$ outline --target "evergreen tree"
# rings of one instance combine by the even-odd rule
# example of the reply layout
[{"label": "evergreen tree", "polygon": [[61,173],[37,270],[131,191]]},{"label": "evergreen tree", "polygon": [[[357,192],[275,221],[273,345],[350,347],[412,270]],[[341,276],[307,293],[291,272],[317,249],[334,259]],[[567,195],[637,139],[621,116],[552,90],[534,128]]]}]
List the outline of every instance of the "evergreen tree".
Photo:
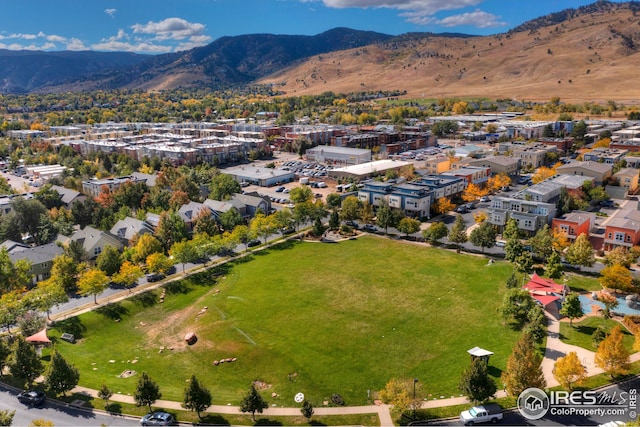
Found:
[{"label": "evergreen tree", "polygon": [[506,285],[507,289],[512,289],[518,287],[518,280],[515,274],[515,272],[512,272],[511,276],[507,279]]},{"label": "evergreen tree", "polygon": [[136,389],[134,393],[134,398],[137,406],[148,406],[149,412],[152,412],[151,406],[155,401],[161,398],[161,393],[160,393],[158,384],[153,381],[147,374],[146,372],[142,372],[142,374],[137,383]]},{"label": "evergreen tree", "polygon": [[377,225],[385,229],[385,234],[387,234],[389,227],[395,227],[398,223],[397,217],[390,206],[384,203],[380,206],[379,206],[376,212],[377,221]]},{"label": "evergreen tree", "polygon": [[16,410],[10,411],[12,410],[0,410],[0,426],[11,426],[13,422],[13,419],[15,415]]},{"label": "evergreen tree", "polygon": [[48,389],[56,395],[60,393],[66,396],[66,392],[72,390],[78,383],[80,375],[78,370],[75,366],[64,359],[62,355],[58,351],[54,350],[50,363],[45,373],[45,383]]},{"label": "evergreen tree", "polygon": [[252,384],[247,395],[244,396],[241,403],[240,408],[242,412],[251,412],[253,421],[255,422],[255,412],[262,413],[264,409],[268,408],[268,404],[266,403],[256,389],[254,384]]},{"label": "evergreen tree", "polygon": [[581,303],[579,298],[579,294],[575,292],[571,292],[565,296],[562,306],[559,312],[560,314],[565,316],[570,319],[570,326],[572,326],[573,319],[578,318],[583,316],[584,314]]},{"label": "evergreen tree", "polygon": [[459,383],[459,389],[466,395],[468,399],[474,402],[482,402],[494,396],[497,389],[495,382],[489,377],[487,362],[483,359],[478,357],[473,359],[471,364],[463,373]]},{"label": "evergreen tree", "polygon": [[513,350],[507,362],[507,366],[501,377],[507,392],[511,396],[518,396],[526,389],[530,387],[545,388],[546,384],[541,366],[541,359],[535,352],[534,342],[527,333],[523,333],[515,345]]},{"label": "evergreen tree", "polygon": [[546,224],[541,228],[539,229],[533,237],[528,240],[529,245],[531,245],[532,249],[537,258],[541,260],[546,260],[551,256],[553,249],[553,236],[550,228],[548,224]]},{"label": "evergreen tree", "polygon": [[109,400],[113,394],[112,390],[105,384],[103,383],[99,391],[98,392],[98,397],[103,400],[105,401],[105,407],[106,407]]},{"label": "evergreen tree", "polygon": [[505,294],[500,308],[500,312],[504,320],[507,321],[512,322],[518,325],[522,325],[527,320],[529,312],[534,305],[534,301],[527,290],[518,288],[514,288],[508,290]]},{"label": "evergreen tree", "polygon": [[466,225],[464,219],[462,215],[458,214],[454,223],[448,234],[448,239],[453,243],[457,245],[456,249],[457,253],[460,253],[460,245],[466,242],[468,238],[466,231]]},{"label": "evergreen tree", "polygon": [[13,346],[13,351],[10,356],[8,366],[13,377],[21,381],[28,387],[30,387],[34,380],[42,374],[43,368],[41,361],[36,352],[33,345],[25,341],[24,337],[18,337]]},{"label": "evergreen tree", "polygon": [[185,387],[183,402],[183,407],[189,410],[195,411],[201,420],[201,412],[205,411],[212,404],[212,397],[210,391],[199,383],[195,375],[192,375],[188,385]]},{"label": "evergreen tree", "polygon": [[339,215],[337,211],[333,211],[330,215],[329,222],[329,228],[332,230],[336,230],[340,227],[340,222]]},{"label": "evergreen tree", "polygon": [[525,328],[525,332],[528,333],[535,342],[541,342],[545,335],[546,318],[542,309],[539,304],[534,304],[527,314],[528,322]]},{"label": "evergreen tree", "polygon": [[506,223],[504,229],[502,236],[504,240],[508,241],[514,239],[521,239],[521,233],[518,227],[517,219],[516,221],[515,218],[509,218]]},{"label": "evergreen tree", "polygon": [[547,260],[546,270],[547,274],[550,278],[557,279],[561,278],[563,274],[563,269],[561,261],[561,256],[557,251],[553,250],[551,254]]},{"label": "evergreen tree", "polygon": [[510,239],[506,242],[504,250],[505,252],[505,259],[513,263],[521,256],[524,251],[524,247],[520,239],[514,239]]}]

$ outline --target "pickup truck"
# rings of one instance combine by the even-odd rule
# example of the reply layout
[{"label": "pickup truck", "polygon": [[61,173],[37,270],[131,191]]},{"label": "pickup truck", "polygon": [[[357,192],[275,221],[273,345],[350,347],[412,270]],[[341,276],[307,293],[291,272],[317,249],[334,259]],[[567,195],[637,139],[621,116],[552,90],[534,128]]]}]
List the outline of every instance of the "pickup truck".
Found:
[{"label": "pickup truck", "polygon": [[460,419],[465,426],[471,426],[475,424],[490,422],[495,423],[503,419],[502,408],[496,404],[491,404],[483,406],[477,406],[473,407],[468,410],[461,412]]}]

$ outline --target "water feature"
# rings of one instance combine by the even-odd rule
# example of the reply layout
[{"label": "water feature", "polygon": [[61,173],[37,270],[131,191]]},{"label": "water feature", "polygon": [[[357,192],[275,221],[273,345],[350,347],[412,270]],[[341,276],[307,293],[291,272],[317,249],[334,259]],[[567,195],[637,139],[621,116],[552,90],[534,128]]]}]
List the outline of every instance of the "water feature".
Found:
[{"label": "water feature", "polygon": [[[618,306],[611,311],[625,315],[640,315],[640,303],[633,301],[627,301],[624,296],[617,296]],[[589,296],[585,295],[580,295],[579,297],[582,307],[584,314],[590,314],[592,310],[592,306],[596,305],[600,308],[605,308],[604,304],[600,301],[594,300]]]}]

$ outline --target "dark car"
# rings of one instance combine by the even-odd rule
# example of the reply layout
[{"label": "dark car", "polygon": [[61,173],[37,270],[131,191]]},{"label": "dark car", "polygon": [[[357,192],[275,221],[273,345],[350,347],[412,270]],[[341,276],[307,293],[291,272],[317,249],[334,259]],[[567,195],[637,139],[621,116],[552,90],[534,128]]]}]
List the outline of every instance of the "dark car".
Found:
[{"label": "dark car", "polygon": [[291,234],[295,232],[295,229],[292,227],[285,227],[287,228],[283,228],[281,231],[283,235]]},{"label": "dark car", "polygon": [[285,189],[285,187],[283,186],[279,187],[275,190],[275,191],[279,193],[284,191]]},{"label": "dark car", "polygon": [[43,392],[35,390],[25,390],[18,395],[18,400],[22,403],[31,406],[38,406],[43,405],[46,399],[46,396]]},{"label": "dark car", "polygon": [[257,246],[261,244],[261,241],[257,239],[253,239],[247,242],[247,244],[248,247],[253,247]]},{"label": "dark car", "polygon": [[168,426],[176,424],[176,421],[172,414],[165,412],[159,411],[146,414],[140,421],[142,426]]},{"label": "dark car", "polygon": [[610,208],[615,207],[615,204],[613,200],[603,200],[605,201],[601,201],[600,204],[601,207],[605,207]]},{"label": "dark car", "polygon": [[156,282],[164,278],[165,276],[164,274],[160,273],[148,273],[147,275],[146,273],[146,278],[147,282]]},{"label": "dark car", "polygon": [[461,206],[456,207],[455,212],[460,213],[466,213],[468,212],[468,208],[464,205],[459,205]]}]

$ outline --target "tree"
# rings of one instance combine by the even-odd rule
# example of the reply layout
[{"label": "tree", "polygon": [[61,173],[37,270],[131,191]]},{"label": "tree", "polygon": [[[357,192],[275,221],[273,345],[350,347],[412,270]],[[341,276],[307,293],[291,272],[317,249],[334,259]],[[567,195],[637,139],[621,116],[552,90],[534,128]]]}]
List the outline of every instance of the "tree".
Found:
[{"label": "tree", "polygon": [[13,419],[15,415],[16,410],[10,411],[12,410],[0,410],[0,426],[11,426],[13,422]]},{"label": "tree", "polygon": [[134,393],[134,398],[137,406],[148,406],[149,412],[152,412],[151,405],[157,400],[161,398],[161,394],[159,390],[159,386],[150,378],[146,372],[143,372],[137,383],[135,392]]},{"label": "tree", "polygon": [[519,238],[512,238],[507,240],[504,248],[505,254],[505,259],[513,263],[523,254],[524,250],[524,246]]},{"label": "tree", "polygon": [[97,304],[97,296],[103,292],[108,287],[109,279],[103,271],[96,268],[90,268],[80,273],[78,280],[78,286],[79,292],[83,295],[94,295],[94,303]]},{"label": "tree", "polygon": [[572,386],[575,384],[580,385],[586,378],[586,368],[580,361],[576,352],[572,351],[567,354],[567,355],[556,360],[552,372],[554,377],[560,385],[567,389],[572,390]]},{"label": "tree", "polygon": [[36,287],[26,294],[26,297],[30,305],[36,309],[45,312],[50,320],[50,311],[53,307],[68,301],[68,297],[61,284],[51,277],[50,278],[39,282]]},{"label": "tree", "polygon": [[521,239],[521,233],[519,229],[517,220],[511,216],[507,221],[505,225],[504,230],[502,235],[504,239],[508,241],[514,239]]},{"label": "tree", "polygon": [[546,260],[550,257],[553,250],[553,236],[549,227],[546,223],[542,228],[538,230],[534,236],[528,240],[528,244],[532,247],[533,251],[538,259]]},{"label": "tree", "polygon": [[2,373],[7,363],[9,355],[10,356],[12,352],[12,351],[6,339],[0,339],[0,377],[2,377]]},{"label": "tree", "polygon": [[454,223],[452,227],[448,233],[448,239],[453,243],[457,245],[456,249],[457,253],[460,253],[460,246],[468,240],[466,229],[466,224],[462,215],[458,214]]},{"label": "tree", "polygon": [[60,393],[66,396],[66,392],[72,390],[78,383],[80,375],[78,370],[74,365],[70,363],[55,349],[51,357],[51,361],[45,372],[45,383],[48,389],[56,395]]},{"label": "tree", "polygon": [[263,238],[264,243],[266,243],[268,238],[275,230],[275,226],[274,222],[271,217],[263,214],[256,214],[250,223],[250,229],[253,234],[259,237]]},{"label": "tree", "polygon": [[561,258],[560,254],[556,251],[552,249],[551,255],[547,258],[547,262],[546,269],[547,274],[550,278],[557,279],[562,278],[564,269],[561,262]]},{"label": "tree", "polygon": [[411,234],[417,233],[420,229],[420,221],[412,218],[405,217],[400,220],[397,226],[398,231],[405,234],[407,237]]},{"label": "tree", "polygon": [[546,383],[541,366],[541,360],[535,351],[534,342],[527,333],[523,333],[516,343],[512,352],[508,359],[506,368],[501,377],[507,392],[511,396],[518,396],[527,388],[534,387],[545,389]]},{"label": "tree", "polygon": [[632,263],[638,258],[638,254],[628,250],[625,246],[618,246],[608,252],[605,258],[605,264],[608,266],[616,265],[617,264],[629,268]]},{"label": "tree", "polygon": [[230,175],[222,173],[218,173],[213,178],[209,186],[210,193],[209,198],[220,201],[230,199],[234,193],[240,193],[242,188],[239,182],[238,182]]},{"label": "tree", "polygon": [[23,291],[26,286],[31,282],[31,275],[29,272],[31,268],[31,264],[25,259],[20,259],[14,262],[13,263],[7,250],[5,247],[0,248],[0,295],[5,292],[16,291]]},{"label": "tree", "polygon": [[611,331],[609,335],[601,342],[595,354],[594,363],[611,376],[623,374],[627,372],[630,363],[628,350],[624,347],[623,338],[620,326],[616,325]]},{"label": "tree", "polygon": [[544,166],[540,166],[533,175],[531,179],[532,180],[533,184],[537,184],[547,179],[556,174],[555,169]]},{"label": "tree", "polygon": [[512,289],[517,287],[518,285],[518,280],[515,274],[515,272],[512,272],[511,276],[507,279],[506,286],[507,289]]},{"label": "tree", "polygon": [[331,193],[326,196],[326,202],[327,208],[328,208],[334,211],[340,208],[342,203],[342,199],[340,195],[336,193]]},{"label": "tree", "polygon": [[589,241],[587,233],[582,233],[576,238],[575,242],[568,247],[565,257],[569,264],[581,266],[592,266],[595,261],[594,251],[593,247]]},{"label": "tree", "polygon": [[488,189],[484,187],[481,187],[473,183],[469,183],[462,195],[462,199],[467,202],[470,202],[478,199],[488,194]]},{"label": "tree", "polygon": [[575,292],[571,292],[565,296],[562,306],[559,313],[564,316],[568,317],[570,320],[570,326],[572,326],[573,319],[582,317],[584,314],[581,303],[579,298],[579,294]]},{"label": "tree", "polygon": [[387,234],[389,227],[395,227],[398,223],[398,219],[393,210],[385,201],[378,208],[376,214],[376,221],[377,225],[385,229],[385,234]]},{"label": "tree", "polygon": [[241,402],[240,409],[243,413],[251,412],[253,421],[255,422],[255,412],[262,413],[264,409],[268,408],[268,404],[264,401],[262,397],[256,389],[254,384],[252,384],[247,394],[243,398]]},{"label": "tree", "polygon": [[448,197],[444,197],[443,198],[437,199],[432,208],[436,214],[444,214],[454,209],[455,206]]},{"label": "tree", "polygon": [[148,271],[154,273],[159,273],[166,274],[171,268],[173,264],[172,260],[163,253],[159,252],[156,252],[149,255],[146,259],[146,266]]},{"label": "tree", "polygon": [[313,193],[311,189],[307,186],[300,186],[291,188],[289,195],[291,202],[295,204],[311,201],[313,197]]},{"label": "tree", "polygon": [[633,289],[633,277],[629,269],[619,264],[615,264],[611,266],[605,267],[601,270],[600,282],[603,288],[608,289],[613,289],[625,292]]},{"label": "tree", "polygon": [[123,261],[120,253],[116,247],[110,245],[106,245],[96,259],[96,266],[101,270],[108,276],[112,276],[118,272],[121,266]]},{"label": "tree", "polygon": [[162,244],[158,239],[149,233],[145,233],[139,237],[137,242],[136,242],[134,255],[132,260],[135,262],[143,262],[151,255],[155,253],[162,253],[164,252]]},{"label": "tree", "polygon": [[185,270],[185,264],[197,261],[199,258],[199,254],[197,248],[192,241],[184,239],[186,240],[174,243],[172,247],[170,248],[169,253],[172,257],[176,263],[183,263],[183,274]]},{"label": "tree", "polygon": [[[210,236],[213,236],[219,233],[219,226],[214,217],[209,210],[203,209],[196,214],[192,221],[193,227],[193,234],[205,233]],[[231,226],[238,221],[237,216],[240,216],[239,223],[243,222],[242,216],[237,212],[236,208],[232,208],[220,215],[220,221],[223,227]],[[222,220],[224,215],[224,221]]]},{"label": "tree", "polygon": [[605,305],[605,307],[602,311],[603,321],[603,327],[606,323],[606,320],[611,317],[611,312],[614,308],[618,306],[618,302],[617,298],[608,292],[604,291],[597,292],[597,299]]},{"label": "tree", "polygon": [[546,319],[542,308],[539,304],[534,304],[531,308],[527,314],[527,318],[528,322],[524,328],[524,332],[529,334],[534,341],[538,343],[542,342],[542,341],[546,334],[545,328],[546,324]]},{"label": "tree", "polygon": [[13,344],[13,351],[9,358],[9,363],[7,364],[13,377],[21,381],[28,389],[35,379],[41,375],[43,371],[43,367],[39,357],[33,345],[25,341],[23,337],[19,336]]},{"label": "tree", "polygon": [[129,261],[125,261],[121,266],[117,274],[113,277],[113,281],[122,285],[126,288],[130,288],[136,284],[138,279],[142,277],[144,274],[141,268],[137,265]]},{"label": "tree", "polygon": [[234,208],[232,208],[221,214],[219,219],[221,228],[226,231],[232,231],[235,227],[239,225],[244,224],[244,219],[238,210]]},{"label": "tree", "polygon": [[492,224],[487,221],[484,221],[478,226],[473,229],[469,237],[469,241],[476,246],[480,246],[483,254],[485,248],[490,248],[495,246],[497,233],[495,228]]},{"label": "tree", "polygon": [[459,383],[459,389],[466,395],[468,399],[474,402],[482,402],[494,396],[497,390],[496,383],[488,376],[488,368],[486,360],[478,357],[473,359],[471,364],[463,373]]},{"label": "tree", "polygon": [[185,389],[184,394],[183,402],[182,406],[187,409],[196,412],[200,420],[201,418],[201,412],[205,411],[212,404],[212,397],[210,391],[199,383],[195,375],[193,375]]},{"label": "tree", "polygon": [[166,250],[172,247],[174,243],[179,242],[188,238],[188,229],[183,219],[175,212],[169,212],[171,213],[164,212],[160,217],[156,231],[156,235]]},{"label": "tree", "polygon": [[532,254],[528,251],[524,251],[515,259],[514,264],[517,270],[523,273],[530,271],[534,263]]},{"label": "tree", "polygon": [[17,291],[11,291],[0,295],[0,325],[5,326],[9,334],[11,334],[11,326],[15,324],[19,316],[23,313],[24,309],[20,296],[21,292],[16,290]]},{"label": "tree", "polygon": [[529,312],[535,304],[533,299],[527,290],[519,288],[512,288],[507,291],[504,296],[499,310],[504,320],[507,321],[512,322],[518,325],[522,325],[527,320]]},{"label": "tree", "polygon": [[348,196],[342,201],[340,214],[342,220],[347,221],[354,221],[360,217],[362,206],[362,202],[355,196]]},{"label": "tree", "polygon": [[74,293],[77,289],[77,276],[79,272],[79,264],[71,257],[65,254],[56,256],[52,261],[51,276],[56,282],[60,283],[66,293]]},{"label": "tree", "polygon": [[439,242],[439,240],[447,236],[448,232],[447,226],[442,222],[433,222],[429,227],[423,231],[422,235],[425,240],[432,244],[435,244]]},{"label": "tree", "polygon": [[314,413],[314,409],[312,403],[309,401],[305,399],[302,403],[301,412],[304,417],[309,421],[312,417]]},{"label": "tree", "polygon": [[103,383],[99,391],[98,392],[98,397],[103,400],[104,400],[105,404],[105,408],[106,407],[109,400],[113,394],[112,390],[104,383]]}]

